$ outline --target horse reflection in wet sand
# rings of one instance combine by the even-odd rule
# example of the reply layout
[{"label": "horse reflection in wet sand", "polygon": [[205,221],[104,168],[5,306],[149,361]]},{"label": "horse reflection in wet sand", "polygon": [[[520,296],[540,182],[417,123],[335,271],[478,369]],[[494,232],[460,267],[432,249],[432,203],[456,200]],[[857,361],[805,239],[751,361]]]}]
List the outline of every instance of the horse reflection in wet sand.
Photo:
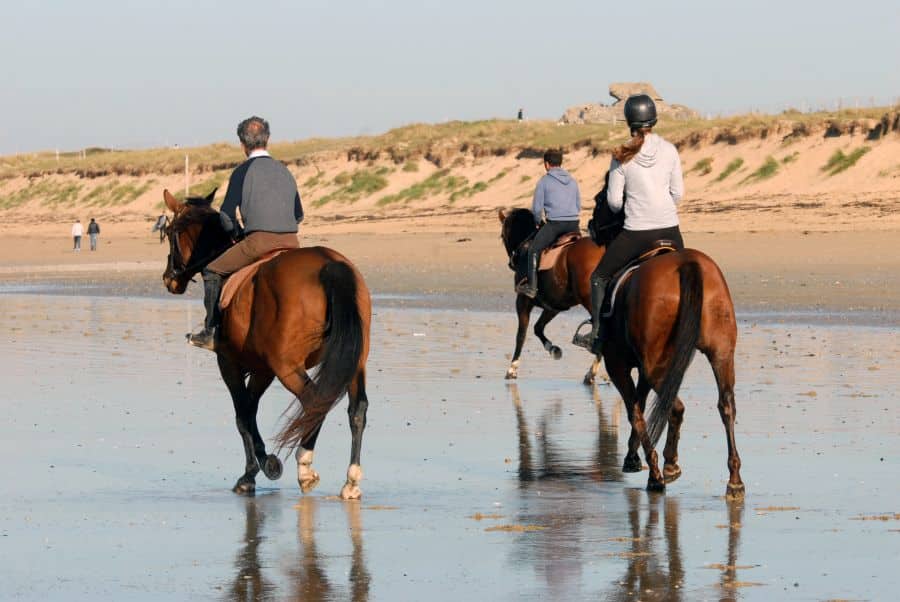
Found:
[{"label": "horse reflection in wet sand", "polygon": [[[239,494],[254,494],[256,485],[255,478],[260,470],[270,479],[279,479],[283,466],[278,456],[268,454],[256,422],[260,398],[276,378],[297,398],[277,439],[280,447],[296,450],[300,490],[307,492],[319,483],[319,475],[312,467],[314,449],[326,415],[347,392],[349,399],[348,413],[352,440],[350,464],[340,494],[343,499],[360,498],[362,432],[365,428],[368,403],[366,392],[366,363],[368,355],[371,308],[370,294],[360,273],[346,257],[327,247],[308,247],[288,250],[265,262],[252,277],[239,284],[228,307],[223,310],[216,351],[219,370],[233,400],[237,426],[245,451],[245,471],[232,489]],[[170,293],[183,294],[191,281],[209,262],[234,244],[211,205],[216,191],[204,198],[191,198],[182,203],[165,190],[164,201],[174,215],[167,230],[171,248],[163,280]],[[319,367],[313,378],[307,373],[312,367]]]}]

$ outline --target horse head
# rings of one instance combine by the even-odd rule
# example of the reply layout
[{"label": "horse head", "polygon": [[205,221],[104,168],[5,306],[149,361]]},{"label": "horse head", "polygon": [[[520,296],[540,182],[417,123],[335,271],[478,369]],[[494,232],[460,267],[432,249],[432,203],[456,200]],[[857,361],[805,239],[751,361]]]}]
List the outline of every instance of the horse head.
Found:
[{"label": "horse head", "polygon": [[166,189],[164,195],[165,204],[174,215],[166,229],[170,247],[166,270],[163,275],[163,281],[168,291],[174,294],[183,294],[192,278],[214,258],[231,245],[231,240],[221,223],[218,211],[211,207],[216,190],[205,197],[190,197],[183,202],[179,201]]},{"label": "horse head", "polygon": [[508,255],[512,255],[513,251],[523,242],[529,237],[533,235],[536,230],[534,215],[531,210],[523,208],[520,208],[507,211],[502,209],[498,210],[498,216],[501,223],[501,238]]}]

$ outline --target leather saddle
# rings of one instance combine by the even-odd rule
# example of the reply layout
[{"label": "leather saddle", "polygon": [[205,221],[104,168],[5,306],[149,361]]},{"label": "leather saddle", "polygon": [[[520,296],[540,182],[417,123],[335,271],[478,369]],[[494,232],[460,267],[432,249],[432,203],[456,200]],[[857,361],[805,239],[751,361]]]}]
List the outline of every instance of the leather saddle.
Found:
[{"label": "leather saddle", "polygon": [[[552,269],[564,249],[578,241],[583,236],[578,232],[568,232],[562,234],[552,243],[542,251],[538,261],[538,271],[542,271]],[[520,282],[527,277],[527,252],[531,239],[525,242],[514,252],[510,262],[510,266],[515,272],[515,281]]]},{"label": "leather saddle", "polygon": [[674,241],[666,239],[661,239],[654,242],[653,247],[628,263],[613,275],[608,286],[606,293],[606,299],[609,307],[604,306],[600,317],[607,318],[614,313],[616,296],[620,288],[643,263],[652,258],[665,253],[673,252],[677,250]]},{"label": "leather saddle", "polygon": [[258,271],[263,264],[283,253],[292,249],[286,248],[273,250],[254,262],[240,269],[229,276],[223,284],[219,302],[220,309],[225,310],[231,303],[242,284],[251,279]]}]

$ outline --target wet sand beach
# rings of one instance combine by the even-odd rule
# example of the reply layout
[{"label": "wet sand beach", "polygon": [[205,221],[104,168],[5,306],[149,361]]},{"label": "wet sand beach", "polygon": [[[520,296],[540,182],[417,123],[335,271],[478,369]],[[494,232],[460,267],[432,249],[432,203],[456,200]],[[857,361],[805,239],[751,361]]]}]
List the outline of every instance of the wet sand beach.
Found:
[{"label": "wet sand beach", "polygon": [[[724,501],[726,447],[709,367],[699,357],[690,368],[681,395],[687,406],[680,450],[683,475],[663,496],[645,493],[646,474],[619,471],[629,431],[620,398],[611,386],[584,387],[580,381],[590,358],[566,342],[580,315],[562,315],[547,330],[564,348],[564,358],[554,363],[532,339],[527,342],[518,383],[503,380],[516,326],[511,312],[406,307],[376,299],[370,374],[370,409],[363,449],[363,500],[354,503],[337,500],[350,452],[345,401],[329,416],[315,453],[321,484],[310,495],[300,495],[291,458],[277,483],[260,478],[256,498],[239,498],[229,491],[244,465],[229,398],[218,376],[213,355],[184,345],[183,334],[199,321],[197,300],[85,293],[79,289],[60,295],[0,294],[6,436],[0,442],[7,464],[5,496],[0,501],[0,542],[5,556],[1,599],[254,599],[342,600],[559,599],[660,600],[891,599],[900,585],[896,571],[900,530],[898,472],[897,363],[900,358],[896,325],[870,326],[839,319],[827,324],[802,318],[741,318],[737,356],[737,438],[748,495],[741,505]],[[263,398],[259,426],[268,439],[291,396],[277,385]]]}]

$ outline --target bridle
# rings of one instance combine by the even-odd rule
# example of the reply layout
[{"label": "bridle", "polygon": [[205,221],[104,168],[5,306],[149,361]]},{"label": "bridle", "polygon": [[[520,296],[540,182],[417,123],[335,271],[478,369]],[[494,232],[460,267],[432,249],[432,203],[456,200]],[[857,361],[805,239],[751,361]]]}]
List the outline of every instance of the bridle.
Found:
[{"label": "bridle", "polygon": [[214,248],[208,253],[196,259],[192,259],[188,264],[184,264],[184,257],[180,243],[180,231],[174,230],[174,219],[169,227],[167,234],[169,238],[171,247],[169,257],[169,265],[171,278],[176,280],[186,276],[192,281],[194,276],[219,255],[224,251],[220,248]]}]

